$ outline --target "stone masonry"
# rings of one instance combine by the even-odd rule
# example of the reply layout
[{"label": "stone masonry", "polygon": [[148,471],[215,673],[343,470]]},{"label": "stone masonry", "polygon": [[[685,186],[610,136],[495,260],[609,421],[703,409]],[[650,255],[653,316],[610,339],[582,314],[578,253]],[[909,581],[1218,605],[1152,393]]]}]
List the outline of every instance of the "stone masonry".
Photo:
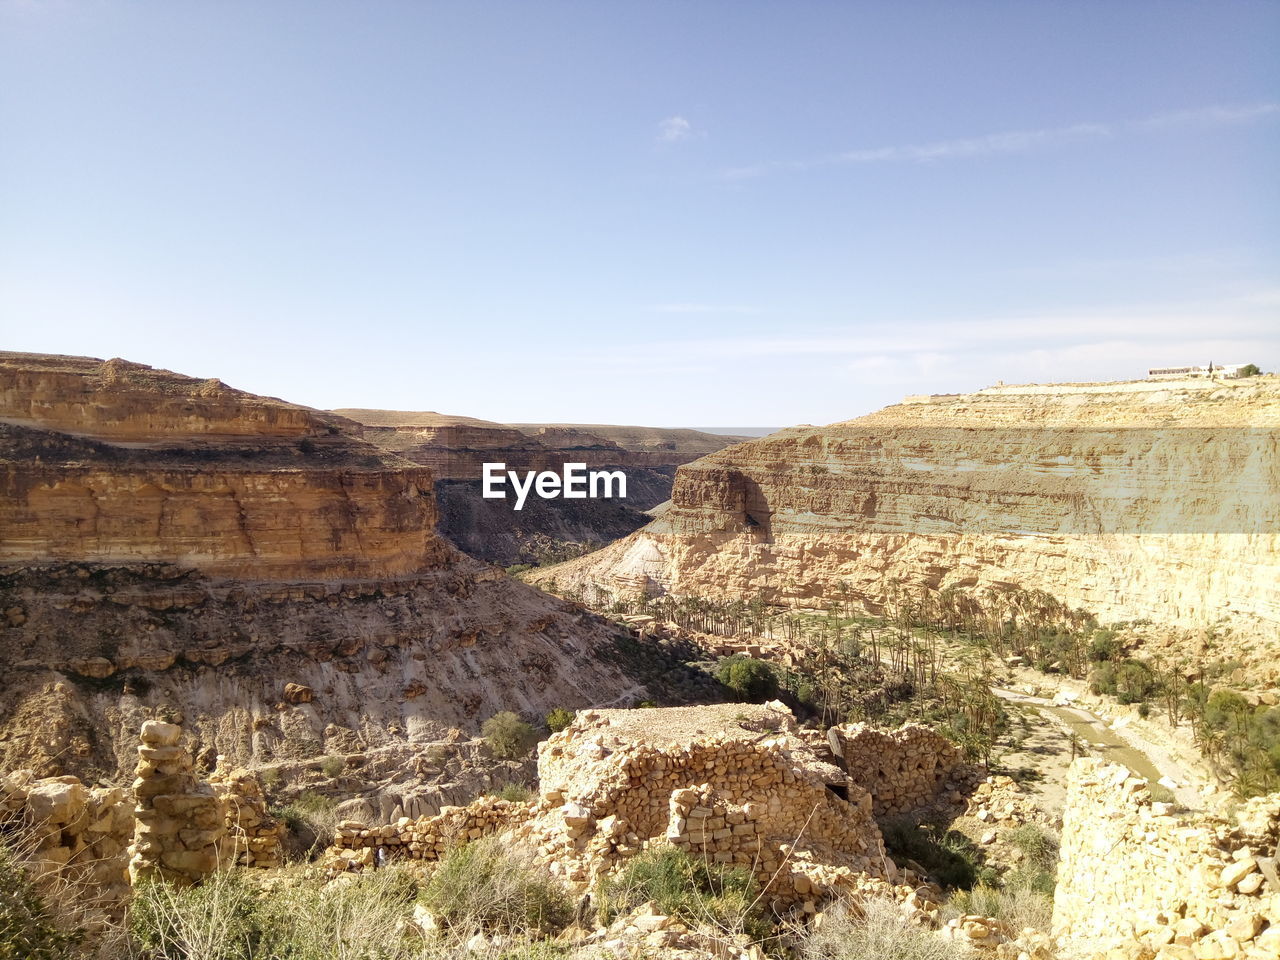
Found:
[{"label": "stone masonry", "polygon": [[1171,804],[1152,802],[1146,783],[1121,766],[1086,757],[1075,761],[1070,770],[1052,929],[1065,960],[1276,960],[1280,955],[1280,877],[1277,870],[1276,845],[1280,830],[1280,793],[1242,803],[1234,816],[1192,820],[1177,814]]},{"label": "stone masonry", "polygon": [[875,816],[903,814],[929,804],[961,773],[964,763],[960,751],[953,743],[930,727],[917,724],[909,724],[891,732],[856,723],[832,727],[828,732],[828,742],[832,751],[841,761],[851,781],[871,795]]},{"label": "stone masonry", "polygon": [[232,855],[218,798],[213,789],[194,775],[191,754],[180,743],[182,731],[179,725],[149,720],[142,727],[136,778],[133,785],[137,804],[135,811],[137,823],[129,870],[133,881],[158,875],[180,883],[194,883],[223,865]]}]

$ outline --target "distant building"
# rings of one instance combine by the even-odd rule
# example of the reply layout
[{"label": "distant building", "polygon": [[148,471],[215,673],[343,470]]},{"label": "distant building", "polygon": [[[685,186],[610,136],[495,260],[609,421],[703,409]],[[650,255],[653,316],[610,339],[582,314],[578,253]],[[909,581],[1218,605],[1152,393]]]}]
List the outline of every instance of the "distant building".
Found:
[{"label": "distant building", "polygon": [[1237,378],[1248,364],[1236,364],[1218,365],[1210,363],[1206,366],[1186,366],[1155,368],[1149,369],[1147,378],[1178,377],[1205,377],[1212,376],[1224,378]]}]

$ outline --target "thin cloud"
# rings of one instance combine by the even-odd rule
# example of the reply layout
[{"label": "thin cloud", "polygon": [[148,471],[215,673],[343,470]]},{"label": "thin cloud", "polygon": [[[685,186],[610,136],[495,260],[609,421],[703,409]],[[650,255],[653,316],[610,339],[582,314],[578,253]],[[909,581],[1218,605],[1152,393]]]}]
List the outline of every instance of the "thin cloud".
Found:
[{"label": "thin cloud", "polygon": [[1280,104],[1267,102],[1250,105],[1224,106],[1214,106],[1155,115],[1139,122],[1138,126],[1144,129],[1156,129],[1185,126],[1213,126],[1246,123],[1265,118],[1280,113]]},{"label": "thin cloud", "polygon": [[1075,142],[1107,138],[1122,132],[1141,132],[1188,126],[1209,127],[1242,124],[1265,119],[1280,113],[1280,103],[1259,103],[1248,105],[1221,105],[1156,115],[1134,122],[1121,125],[1091,122],[1053,128],[1008,131],[974,137],[850,150],[838,154],[804,160],[774,161],[727,169],[721,175],[728,180],[748,179],[779,171],[803,171],[832,166],[903,162],[914,163],[929,163],[1035,151]]},{"label": "thin cloud", "polygon": [[689,138],[692,134],[692,126],[687,119],[679,115],[674,115],[659,122],[657,138],[659,142],[668,143],[675,143]]}]

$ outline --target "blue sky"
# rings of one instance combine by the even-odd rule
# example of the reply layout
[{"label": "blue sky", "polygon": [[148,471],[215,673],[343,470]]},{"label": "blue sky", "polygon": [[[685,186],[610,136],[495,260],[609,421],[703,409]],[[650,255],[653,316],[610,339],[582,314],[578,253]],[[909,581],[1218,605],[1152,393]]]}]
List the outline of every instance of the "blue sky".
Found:
[{"label": "blue sky", "polygon": [[1004,382],[1126,378],[1167,362],[1280,361],[1280,3],[801,2],[347,3],[0,0],[0,347],[127,358],[314,405],[431,409],[502,420],[763,426],[848,419],[915,392],[950,392]]}]

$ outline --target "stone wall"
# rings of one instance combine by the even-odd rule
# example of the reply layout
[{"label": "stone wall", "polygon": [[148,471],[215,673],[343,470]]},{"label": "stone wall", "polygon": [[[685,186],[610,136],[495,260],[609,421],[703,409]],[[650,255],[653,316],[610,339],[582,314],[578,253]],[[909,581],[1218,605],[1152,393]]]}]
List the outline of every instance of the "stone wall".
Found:
[{"label": "stone wall", "polygon": [[236,865],[261,869],[268,869],[280,866],[283,858],[283,841],[287,832],[286,824],[270,815],[261,785],[256,776],[243,770],[223,774],[215,773],[210,779],[210,784],[220,804],[227,841],[231,845],[233,861]]},{"label": "stone wall", "polygon": [[1280,831],[1280,793],[1244,803],[1230,820],[1218,817],[1194,819],[1177,814],[1172,805],[1152,801],[1145,781],[1134,777],[1125,767],[1086,757],[1071,765],[1064,816],[1053,925],[1064,959],[1104,957],[1117,960],[1214,960],[1280,958],[1280,878],[1277,874],[1276,844]]},{"label": "stone wall", "polygon": [[127,791],[118,787],[87,787],[74,777],[35,779],[29,771],[17,771],[0,778],[0,835],[42,889],[58,887],[74,896],[86,922],[96,914],[111,914],[129,892],[127,847],[133,834],[132,803]]},{"label": "stone wall", "polygon": [[931,728],[911,723],[893,731],[878,730],[864,724],[847,724],[831,728],[827,734],[831,750],[842,763],[851,781],[870,793],[875,816],[903,814],[929,804],[943,791],[956,789],[956,778],[965,773],[962,753],[952,742]]},{"label": "stone wall", "polygon": [[718,863],[746,868],[756,875],[776,909],[811,909],[827,895],[871,886],[887,890],[896,881],[913,881],[887,860],[868,794],[832,765],[820,762],[798,736],[792,717],[781,704],[759,706],[735,704],[684,708],[582,711],[570,727],[546,740],[539,749],[540,797],[524,805],[484,797],[467,808],[448,808],[438,816],[370,828],[358,823],[344,823],[326,859],[332,868],[347,869],[398,856],[435,860],[455,844],[494,833],[531,848],[570,886],[583,891],[648,845],[669,843]]}]

